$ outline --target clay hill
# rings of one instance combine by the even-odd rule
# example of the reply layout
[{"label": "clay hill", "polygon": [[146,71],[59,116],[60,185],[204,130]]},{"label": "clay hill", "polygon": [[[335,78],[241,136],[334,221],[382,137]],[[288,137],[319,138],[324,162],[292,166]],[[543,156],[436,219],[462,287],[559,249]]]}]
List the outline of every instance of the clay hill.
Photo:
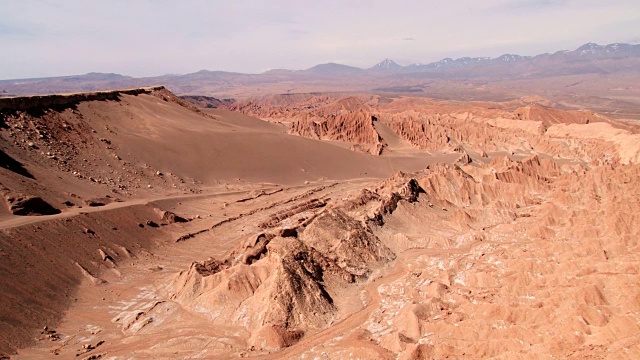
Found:
[{"label": "clay hill", "polygon": [[[527,97],[503,101],[457,101],[385,94],[324,93],[259,96],[220,102],[204,97],[180,98],[162,86],[130,89],[0,99],[1,184],[4,204],[0,216],[0,355],[13,358],[148,359],[202,358],[325,359],[540,358],[636,358],[640,355],[638,225],[640,186],[640,128],[636,123],[617,120],[591,110],[573,110],[547,99]],[[375,71],[395,67],[389,62]]]},{"label": "clay hill", "polygon": [[[638,162],[640,154],[635,144],[640,140],[637,126],[612,120],[592,111],[559,110],[556,104],[548,102],[532,103],[528,98],[498,103],[445,101],[403,96],[298,94],[294,95],[275,95],[258,98],[252,98],[230,105],[229,109],[287,126],[289,133],[309,138],[336,140],[353,143],[352,149],[376,155],[387,153],[397,154],[418,149],[434,152],[443,151],[458,152],[466,156],[487,157],[487,152],[530,153],[542,153],[558,158],[572,158],[579,152],[582,161],[591,162],[615,161],[627,164]],[[585,140],[577,142],[567,142],[568,137]]]}]

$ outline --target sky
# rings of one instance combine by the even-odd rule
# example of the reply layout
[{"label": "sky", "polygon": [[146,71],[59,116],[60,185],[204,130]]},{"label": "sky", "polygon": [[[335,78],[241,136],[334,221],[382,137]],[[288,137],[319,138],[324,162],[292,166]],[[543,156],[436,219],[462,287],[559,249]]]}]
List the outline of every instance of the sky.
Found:
[{"label": "sky", "polygon": [[404,65],[413,62],[427,63],[447,57],[478,56],[496,57],[505,53],[532,55],[566,49],[574,49],[587,42],[605,44],[617,42],[640,43],[640,1],[636,0],[370,0],[324,0],[216,1],[120,0],[98,1],[76,0],[0,0],[0,79],[12,79],[81,74],[92,72],[117,73],[136,77],[197,72],[202,69],[257,73],[276,68],[305,69],[321,63],[334,62],[361,67],[369,67],[386,58],[391,58]]}]

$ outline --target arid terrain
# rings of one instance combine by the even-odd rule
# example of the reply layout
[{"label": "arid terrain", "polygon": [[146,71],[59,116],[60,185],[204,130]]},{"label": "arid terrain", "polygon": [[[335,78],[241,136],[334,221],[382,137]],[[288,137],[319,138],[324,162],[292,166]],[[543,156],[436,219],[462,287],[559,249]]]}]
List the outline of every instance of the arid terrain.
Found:
[{"label": "arid terrain", "polygon": [[607,111],[584,107],[585,94],[571,104],[533,92],[508,97],[440,99],[403,92],[369,91],[265,94],[256,92],[212,98],[223,93],[178,92],[194,96],[182,98],[161,86],[117,90],[0,98],[0,181],[4,205],[0,209],[0,358],[175,359],[187,358],[326,359],[558,358],[637,359],[640,355],[640,127],[634,110],[611,117],[615,104],[606,103]]},{"label": "arid terrain", "polygon": [[[162,85],[178,96],[189,96],[201,105],[217,106],[230,100],[277,94],[296,94],[317,92],[370,93],[426,97],[430,99],[504,102],[529,97],[540,97],[550,100],[564,109],[589,109],[616,119],[639,119],[640,113],[640,44],[613,43],[606,45],[587,43],[577,48],[529,56],[505,54],[495,58],[479,57],[445,58],[433,63],[401,66],[390,59],[386,59],[367,69],[335,63],[320,64],[304,70],[274,69],[257,74],[202,70],[189,74],[146,77],[134,77],[110,73],[90,73],[82,75],[29,79],[0,80],[0,97],[9,96],[62,93]],[[218,98],[207,102],[206,96]]]}]

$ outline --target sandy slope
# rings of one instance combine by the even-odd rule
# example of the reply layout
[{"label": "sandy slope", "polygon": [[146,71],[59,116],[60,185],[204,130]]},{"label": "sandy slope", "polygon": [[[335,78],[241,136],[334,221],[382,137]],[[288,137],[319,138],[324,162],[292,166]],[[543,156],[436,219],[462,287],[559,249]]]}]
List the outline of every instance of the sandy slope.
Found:
[{"label": "sandy slope", "polygon": [[[276,126],[266,126],[246,117],[222,111],[209,111],[210,117],[187,111],[178,104],[164,101],[152,96],[139,95],[135,97],[123,96],[117,107],[107,103],[81,104],[78,109],[85,117],[101,119],[94,127],[108,125],[114,136],[104,135],[119,148],[123,158],[131,158],[165,172],[207,183],[240,179],[244,181],[262,181],[282,183],[293,183],[308,180],[316,180],[322,177],[338,179],[357,177],[367,174],[371,176],[388,176],[394,171],[387,162],[358,154],[328,144],[286,135]],[[401,167],[411,166],[415,169],[425,166],[426,161],[416,162],[411,158],[391,159]]]}]

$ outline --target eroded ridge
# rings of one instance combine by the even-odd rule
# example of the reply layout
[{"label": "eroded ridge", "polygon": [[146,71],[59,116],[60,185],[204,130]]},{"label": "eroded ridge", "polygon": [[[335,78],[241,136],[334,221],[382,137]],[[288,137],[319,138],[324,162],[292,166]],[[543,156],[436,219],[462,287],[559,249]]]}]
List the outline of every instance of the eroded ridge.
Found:
[{"label": "eroded ridge", "polygon": [[376,208],[371,215],[375,219],[392,212],[399,200],[416,201],[419,188],[413,179],[406,184],[397,186],[397,191],[382,192],[382,188],[365,201],[354,199],[342,204],[335,202],[329,204],[312,199],[269,216],[261,225],[269,231],[251,237],[223,258],[193,263],[189,270],[179,274],[175,281],[175,299],[181,304],[222,324],[236,324],[252,330],[249,346],[256,350],[272,350],[290,346],[308,332],[323,329],[343,317],[333,298],[344,286],[354,286],[367,281],[373,271],[395,259],[396,255],[375,236],[367,220],[365,205]]}]

